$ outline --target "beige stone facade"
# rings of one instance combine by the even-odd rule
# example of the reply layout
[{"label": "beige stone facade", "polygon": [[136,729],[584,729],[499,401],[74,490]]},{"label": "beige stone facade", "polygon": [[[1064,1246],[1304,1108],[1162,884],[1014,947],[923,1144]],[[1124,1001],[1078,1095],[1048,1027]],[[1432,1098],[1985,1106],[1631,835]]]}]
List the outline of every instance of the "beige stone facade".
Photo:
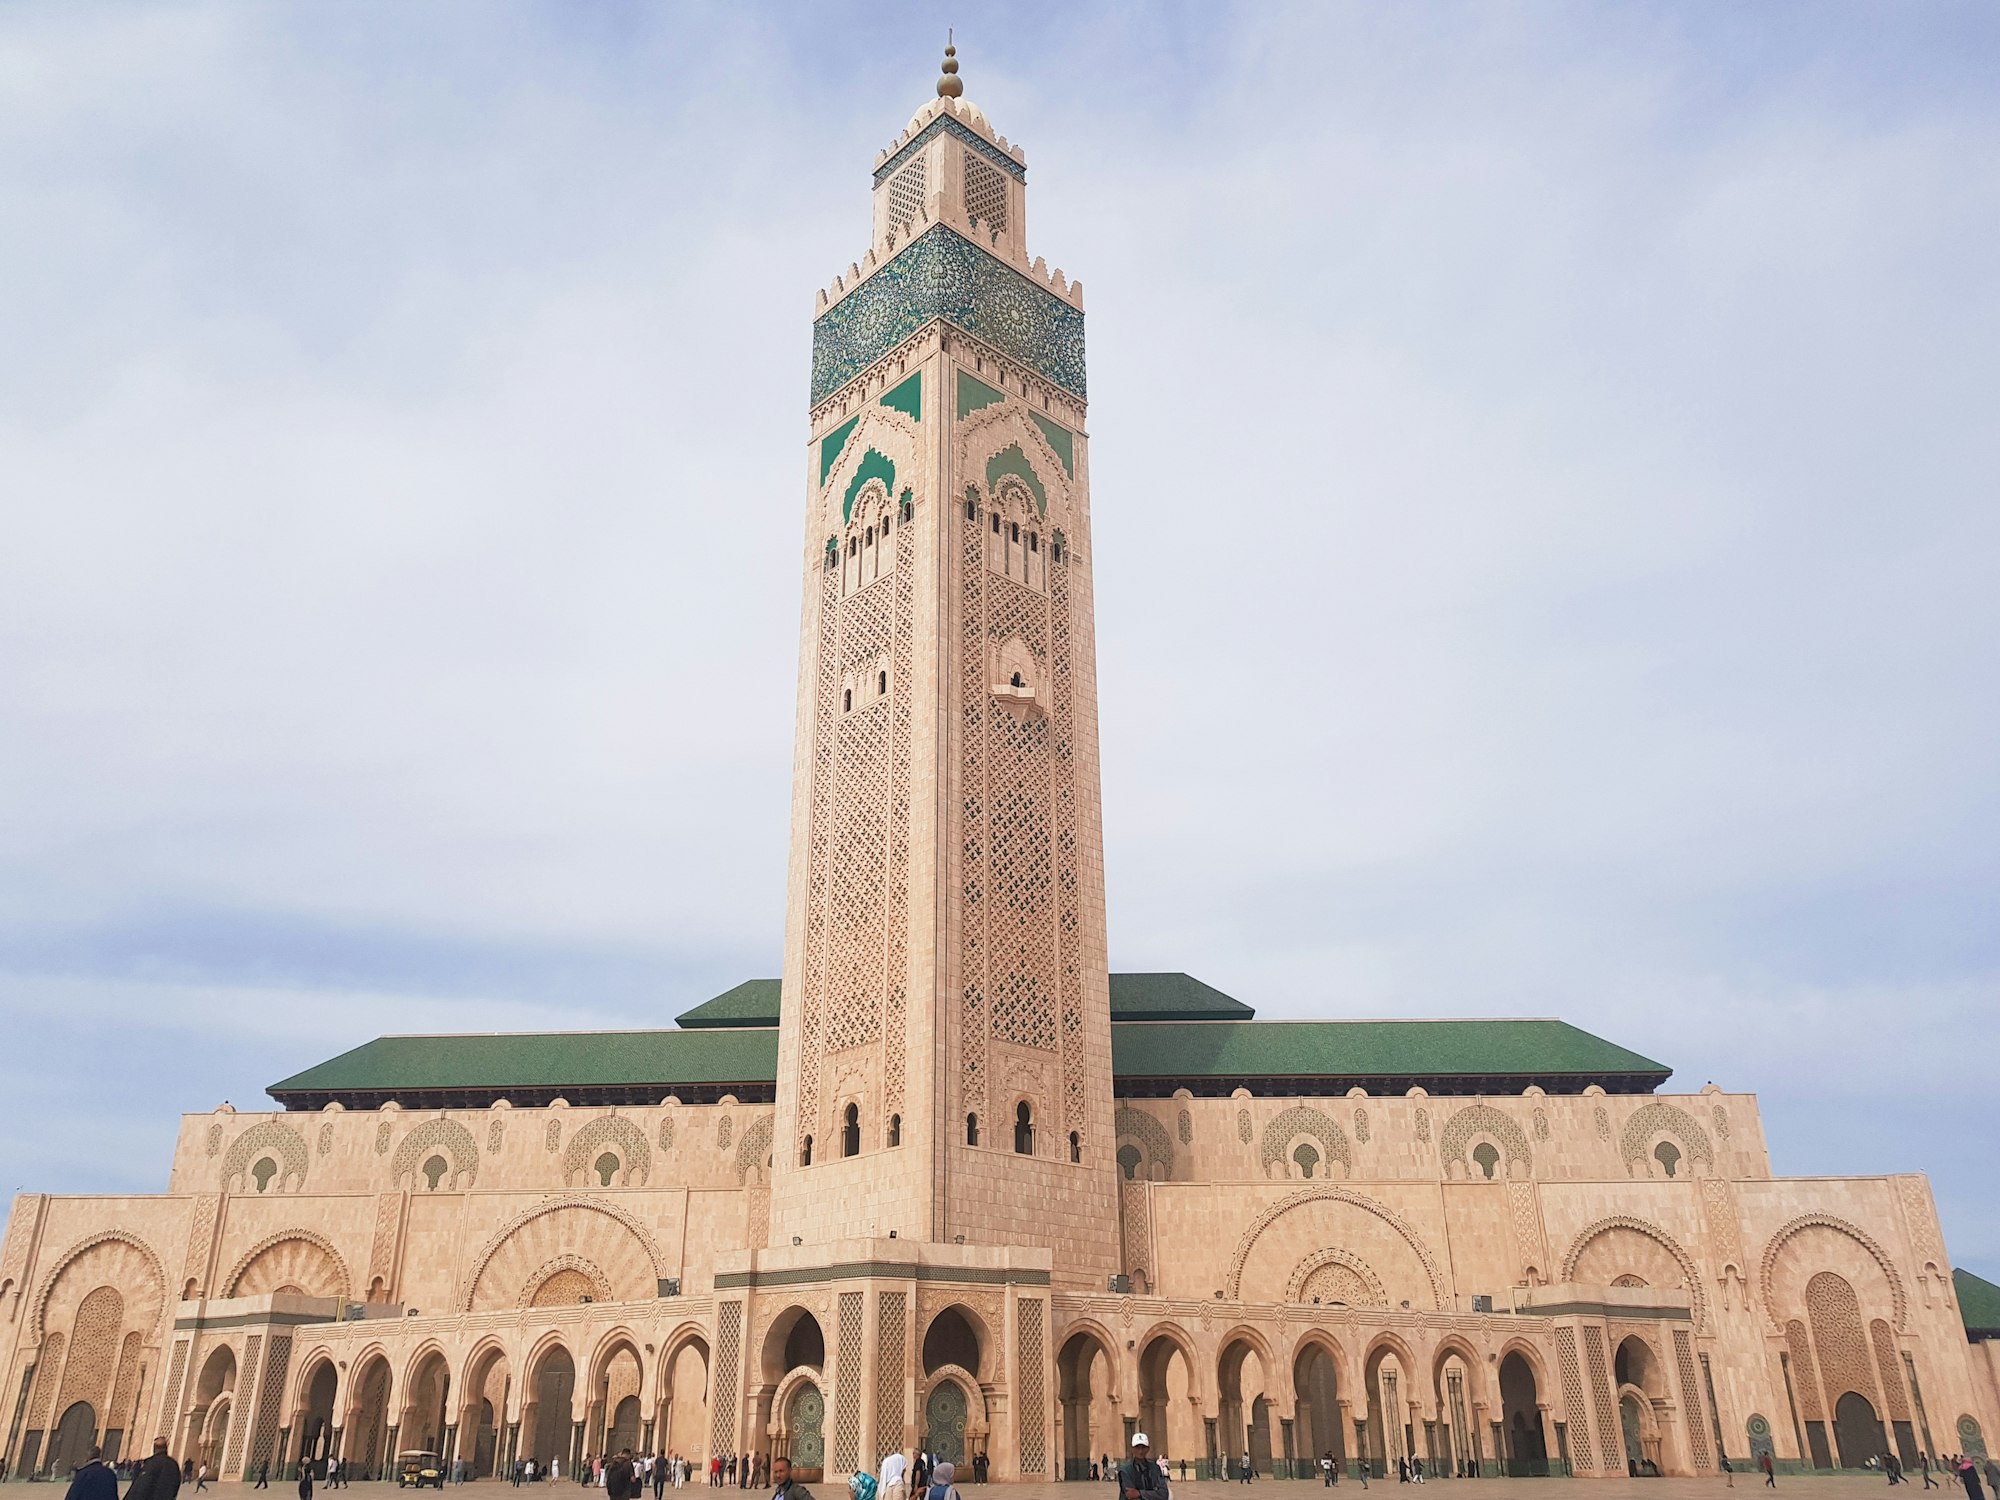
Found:
[{"label": "beige stone facade", "polygon": [[1025,159],[968,103],[940,97],[879,160],[872,248],[819,302],[808,470],[790,898],[776,1058],[756,1099],[661,1070],[650,1080],[328,1085],[323,1107],[186,1117],[161,1195],[16,1198],[0,1253],[0,1360],[9,1476],[63,1470],[95,1440],[133,1454],[159,1436],[231,1476],[328,1457],[377,1473],[404,1449],[435,1449],[486,1474],[633,1446],[688,1454],[781,1453],[837,1476],[898,1447],[990,1454],[995,1478],[1063,1478],[1143,1427],[1166,1458],[1289,1472],[1330,1451],[1348,1465],[1419,1457],[1434,1471],[1708,1474],[1761,1452],[1815,1467],[1980,1448],[1999,1420],[1991,1348],[1969,1346],[1924,1177],[1774,1177],[1753,1097],[1557,1087],[1232,1087],[1221,1071],[1172,1089],[1116,1072],[1105,933],[1080,288],[1026,254]]}]

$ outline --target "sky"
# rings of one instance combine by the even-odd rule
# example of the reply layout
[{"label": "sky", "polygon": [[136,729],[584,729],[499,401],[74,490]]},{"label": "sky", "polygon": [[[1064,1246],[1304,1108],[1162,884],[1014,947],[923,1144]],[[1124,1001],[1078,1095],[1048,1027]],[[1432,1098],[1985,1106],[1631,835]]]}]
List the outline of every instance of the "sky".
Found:
[{"label": "sky", "polygon": [[264,1085],[381,1032],[652,1026],[739,979],[777,973],[782,944],[812,295],[867,247],[872,161],[931,94],[944,26],[955,25],[968,96],[1029,153],[1029,249],[1085,283],[1111,964],[1194,973],[1273,1017],[1558,1015],[1672,1065],[1675,1087],[1757,1091],[1780,1173],[1931,1172],[1955,1261],[2000,1280],[2000,1211],[1991,1188],[2000,1015],[2000,422],[2000,13],[1986,6],[904,4],[14,4],[0,16],[0,843],[0,1189],[143,1192],[164,1186],[178,1112],[268,1106]]}]

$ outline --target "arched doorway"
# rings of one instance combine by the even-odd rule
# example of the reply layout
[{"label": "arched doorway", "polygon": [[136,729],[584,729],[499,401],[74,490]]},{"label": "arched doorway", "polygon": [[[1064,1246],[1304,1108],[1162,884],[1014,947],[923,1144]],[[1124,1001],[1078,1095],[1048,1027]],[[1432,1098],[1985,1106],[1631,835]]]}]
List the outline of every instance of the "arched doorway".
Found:
[{"label": "arched doorway", "polygon": [[1407,1357],[1391,1344],[1379,1344],[1369,1354],[1363,1368],[1367,1406],[1366,1432],[1368,1451],[1364,1457],[1376,1475],[1396,1474],[1399,1463],[1414,1455],[1410,1413],[1413,1391],[1413,1368]]},{"label": "arched doorway", "polygon": [[789,1435],[789,1455],[795,1471],[804,1481],[818,1481],[823,1475],[825,1458],[824,1437],[825,1402],[819,1386],[804,1380],[794,1392],[788,1404],[785,1425]]},{"label": "arched doorway", "polygon": [[573,1446],[576,1371],[573,1357],[565,1346],[556,1342],[547,1347],[531,1367],[527,1381],[521,1427],[526,1452],[518,1456],[534,1459],[539,1472],[546,1473],[551,1460],[561,1459],[567,1472],[575,1473]]},{"label": "arched doorway", "polygon": [[1428,1425],[1426,1467],[1434,1473],[1463,1477],[1477,1472],[1480,1443],[1471,1417],[1474,1373],[1478,1367],[1471,1352],[1455,1344],[1447,1344],[1439,1353],[1433,1366],[1433,1391],[1438,1419]]},{"label": "arched doorway", "polygon": [[1246,1338],[1235,1338],[1226,1343],[1218,1361],[1218,1441],[1224,1446],[1221,1456],[1227,1460],[1229,1477],[1239,1477],[1246,1455],[1253,1473],[1268,1475],[1272,1473],[1271,1397],[1275,1392],[1262,1352]]},{"label": "arched doorway", "polygon": [[1842,1394],[1835,1403],[1834,1431],[1840,1463],[1843,1468],[1858,1468],[1887,1451],[1883,1429],[1872,1403],[1860,1393],[1851,1390]]},{"label": "arched doorway", "polygon": [[457,1456],[465,1462],[472,1478],[496,1475],[502,1462],[501,1435],[511,1382],[506,1356],[496,1344],[477,1349],[466,1366],[460,1392]]},{"label": "arched doorway", "polygon": [[1062,1471],[1064,1479],[1088,1479],[1092,1458],[1125,1451],[1114,1391],[1114,1367],[1108,1345],[1090,1330],[1078,1330],[1065,1341],[1057,1358],[1058,1395],[1062,1418]]},{"label": "arched doorway", "polygon": [[1162,1332],[1149,1340],[1139,1355],[1139,1426],[1153,1439],[1152,1455],[1162,1462],[1199,1456],[1202,1451],[1201,1416],[1195,1405],[1194,1368],[1186,1349],[1176,1337]]},{"label": "arched doorway", "polygon": [[62,1413],[52,1440],[47,1463],[49,1472],[58,1476],[67,1475],[88,1459],[96,1435],[97,1417],[94,1408],[87,1402],[79,1401],[72,1404]]},{"label": "arched doorway", "polygon": [[1619,1399],[1620,1421],[1628,1475],[1657,1475],[1664,1472],[1661,1435],[1653,1401],[1665,1395],[1659,1362],[1646,1342],[1635,1335],[1622,1340],[1614,1355],[1614,1373]]},{"label": "arched doorway", "polygon": [[185,1449],[199,1462],[208,1462],[212,1474],[219,1475],[224,1455],[237,1371],[235,1352],[226,1345],[212,1351],[205,1361],[196,1386]]},{"label": "arched doorway", "polygon": [[794,1305],[774,1319],[764,1337],[761,1363],[765,1383],[759,1393],[757,1430],[770,1434],[772,1455],[784,1454],[792,1460],[794,1476],[809,1484],[821,1478],[825,1459],[824,1436],[825,1403],[821,1384],[827,1356],[823,1331],[813,1312]]},{"label": "arched doorway", "polygon": [[404,1405],[397,1424],[399,1448],[404,1451],[419,1450],[442,1455],[445,1429],[449,1379],[448,1367],[442,1351],[433,1348],[421,1356],[406,1381]]},{"label": "arched doorway", "polygon": [[956,1365],[978,1378],[981,1374],[981,1341],[970,1319],[961,1307],[953,1306],[940,1311],[932,1320],[925,1334],[922,1353],[924,1373],[929,1376],[945,1365]]},{"label": "arched doorway", "polygon": [[381,1477],[387,1464],[388,1420],[391,1374],[386,1358],[378,1354],[365,1363],[354,1382],[355,1398],[341,1452],[343,1474],[365,1479]]},{"label": "arched doorway", "polygon": [[294,1425],[297,1435],[295,1451],[299,1462],[310,1465],[316,1478],[324,1478],[324,1462],[329,1453],[337,1388],[337,1373],[332,1359],[322,1358],[312,1368],[303,1384],[300,1412]]},{"label": "arched doorway", "polygon": [[1536,1375],[1528,1360],[1517,1350],[1510,1350],[1500,1362],[1498,1376],[1500,1394],[1505,1472],[1511,1476],[1540,1476],[1548,1474],[1548,1456]]},{"label": "arched doorway", "polygon": [[965,1392],[954,1379],[939,1381],[926,1401],[926,1425],[925,1448],[941,1461],[962,1465],[965,1461],[965,1439],[969,1407]]},{"label": "arched doorway", "polygon": [[642,1366],[637,1348],[624,1338],[599,1352],[590,1398],[585,1457],[615,1455],[629,1446],[636,1454],[641,1442],[639,1393],[642,1385]]},{"label": "arched doorway", "polygon": [[664,1362],[663,1409],[656,1448],[698,1462],[706,1458],[709,1439],[708,1347],[704,1339],[692,1335],[676,1346],[670,1345]]},{"label": "arched doorway", "polygon": [[1295,1447],[1300,1458],[1313,1466],[1330,1453],[1337,1466],[1344,1466],[1346,1454],[1338,1406],[1337,1362],[1330,1346],[1316,1338],[1309,1338],[1295,1353],[1293,1371],[1296,1398]]}]

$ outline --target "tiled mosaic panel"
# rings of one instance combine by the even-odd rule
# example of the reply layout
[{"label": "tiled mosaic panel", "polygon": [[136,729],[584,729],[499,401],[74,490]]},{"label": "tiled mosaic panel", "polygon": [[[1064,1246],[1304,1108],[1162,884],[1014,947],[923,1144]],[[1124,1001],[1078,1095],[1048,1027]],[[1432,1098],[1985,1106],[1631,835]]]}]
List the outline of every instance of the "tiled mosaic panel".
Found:
[{"label": "tiled mosaic panel", "polygon": [[801,1038],[795,1154],[815,1128],[820,1104],[819,1090],[826,977],[826,892],[828,888],[832,786],[839,667],[835,641],[838,576],[833,568],[822,569],[816,646],[815,719],[808,840],[807,930],[804,954],[805,977],[800,1006]]},{"label": "tiled mosaic panel", "polygon": [[983,587],[986,574],[982,528],[976,515],[967,517],[961,533],[961,626],[959,680],[963,765],[961,818],[963,887],[962,894],[960,969],[962,988],[959,1059],[964,1106],[969,1113],[985,1114],[987,1077],[984,966],[985,889],[984,786],[976,749],[983,737],[985,650]]},{"label": "tiled mosaic panel", "polygon": [[814,324],[811,400],[816,406],[931,322],[942,318],[1078,398],[1086,397],[1083,312],[941,223],[921,233],[868,279],[821,315]]}]

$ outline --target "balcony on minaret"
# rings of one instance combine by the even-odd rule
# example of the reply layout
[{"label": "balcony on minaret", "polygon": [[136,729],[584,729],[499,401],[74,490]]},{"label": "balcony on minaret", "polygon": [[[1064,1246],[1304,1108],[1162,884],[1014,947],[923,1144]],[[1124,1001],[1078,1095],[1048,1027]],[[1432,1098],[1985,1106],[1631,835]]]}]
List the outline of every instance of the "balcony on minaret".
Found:
[{"label": "balcony on minaret", "polygon": [[995,698],[1024,713],[1046,715],[1046,706],[1040,694],[1041,671],[1032,653],[1019,636],[1009,640],[994,653],[992,692]]}]

